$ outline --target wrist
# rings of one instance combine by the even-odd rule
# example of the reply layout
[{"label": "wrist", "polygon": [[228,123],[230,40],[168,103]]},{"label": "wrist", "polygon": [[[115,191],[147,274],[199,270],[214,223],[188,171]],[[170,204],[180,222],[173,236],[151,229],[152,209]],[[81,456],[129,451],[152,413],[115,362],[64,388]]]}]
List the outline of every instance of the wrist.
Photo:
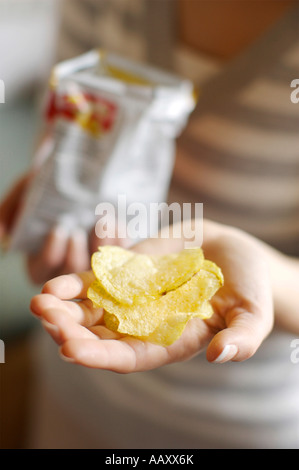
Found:
[{"label": "wrist", "polygon": [[296,334],[299,334],[299,295],[298,291],[299,269],[299,260],[283,254],[272,248],[267,246],[266,249],[266,255],[268,262],[273,293],[273,297],[275,313],[275,321],[276,325],[289,331]]}]

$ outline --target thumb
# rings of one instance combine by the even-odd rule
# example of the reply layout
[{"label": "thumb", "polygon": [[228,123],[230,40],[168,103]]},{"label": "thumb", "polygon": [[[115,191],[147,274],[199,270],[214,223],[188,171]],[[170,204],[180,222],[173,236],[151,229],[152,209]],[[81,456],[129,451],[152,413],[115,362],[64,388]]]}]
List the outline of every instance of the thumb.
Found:
[{"label": "thumb", "polygon": [[240,307],[237,307],[229,311],[226,316],[227,327],[216,334],[208,346],[206,354],[208,361],[216,363],[222,363],[230,361],[243,361],[253,356],[263,341],[271,331],[273,324],[273,309],[270,305],[266,310],[250,312]]}]

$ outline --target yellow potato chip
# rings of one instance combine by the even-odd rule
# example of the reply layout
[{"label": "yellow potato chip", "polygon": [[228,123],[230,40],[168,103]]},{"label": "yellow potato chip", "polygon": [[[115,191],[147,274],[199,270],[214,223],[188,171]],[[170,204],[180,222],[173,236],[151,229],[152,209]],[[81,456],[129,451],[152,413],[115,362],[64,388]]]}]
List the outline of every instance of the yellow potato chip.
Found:
[{"label": "yellow potato chip", "polygon": [[[165,255],[159,264],[156,258],[156,265],[160,266],[159,277],[160,284],[163,279],[165,292],[157,294],[155,298],[146,297],[143,303],[138,302],[130,305],[121,302],[106,291],[100,279],[91,284],[87,294],[96,307],[101,307],[105,310],[104,319],[107,327],[115,331],[166,346],[173,343],[182,333],[188,320],[193,317],[208,318],[214,313],[209,301],[223,283],[223,277],[220,269],[213,263],[204,259],[201,251],[200,266],[196,273],[189,276],[187,282],[181,283],[178,259],[183,261],[185,253],[181,251],[180,256]],[[168,290],[167,279],[167,273],[161,269],[162,264],[173,273],[168,278],[173,290]],[[150,285],[153,290],[155,286],[148,281],[143,271],[141,285]],[[138,295],[141,296],[141,290],[139,285]],[[185,278],[187,271],[183,269]],[[133,271],[137,267],[134,263]],[[173,277],[176,271],[177,278]],[[138,276],[136,271],[133,276]]]},{"label": "yellow potato chip", "polygon": [[143,303],[148,300],[157,298],[160,295],[170,290],[177,288],[193,276],[200,268],[204,259],[201,248],[187,249],[178,253],[161,256],[151,256],[142,254],[138,254],[115,246],[106,246],[99,249],[99,251],[93,254],[91,262],[93,271],[96,277],[104,289],[114,298],[120,302],[129,305],[137,303]]},{"label": "yellow potato chip", "polygon": [[[154,332],[147,336],[141,337],[136,337],[141,340],[147,341],[164,346],[168,346],[175,342],[180,337],[184,330],[190,318],[191,317],[185,314],[180,314],[180,315],[168,317],[167,320],[163,321]],[[208,301],[204,301],[196,314],[192,315],[192,318],[198,317],[203,319],[208,318],[213,315],[213,310],[211,305]]]}]

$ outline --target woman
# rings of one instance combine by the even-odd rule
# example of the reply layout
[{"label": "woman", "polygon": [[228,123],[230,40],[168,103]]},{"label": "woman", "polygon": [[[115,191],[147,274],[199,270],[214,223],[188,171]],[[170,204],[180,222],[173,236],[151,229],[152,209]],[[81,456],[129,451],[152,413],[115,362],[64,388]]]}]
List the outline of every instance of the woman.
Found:
[{"label": "woman", "polygon": [[[226,281],[224,291],[215,297],[213,323],[192,321],[179,341],[167,350],[112,337],[107,341],[96,338],[110,334],[104,327],[94,329],[85,300],[86,287],[92,278],[90,273],[58,278],[45,284],[42,295],[32,299],[32,311],[42,319],[44,326],[58,344],[64,359],[89,367],[75,369],[49,353],[53,345],[45,342],[43,347],[48,359],[42,366],[46,386],[45,397],[50,395],[51,400],[40,408],[40,440],[31,445],[38,447],[185,448],[298,448],[299,423],[298,380],[295,368],[290,359],[292,339],[298,334],[297,310],[298,300],[298,199],[297,192],[298,158],[298,113],[289,99],[289,85],[296,71],[298,7],[287,10],[293,2],[224,2],[208,2],[182,1],[179,22],[180,36],[193,50],[215,36],[212,32],[218,13],[227,35],[232,29],[230,22],[234,17],[231,41],[215,41],[205,47],[205,53],[215,54],[218,45],[221,57],[214,66],[208,65],[209,78],[202,84],[198,107],[180,141],[170,198],[184,202],[203,202],[206,217],[203,247],[207,256],[222,267]],[[57,234],[51,234],[43,252],[28,261],[33,279],[42,281],[63,272],[88,270],[87,241],[71,242]],[[169,68],[182,62],[179,52],[167,54],[174,49],[173,29],[167,27],[168,36],[159,28],[159,48],[150,49],[145,39],[145,50],[153,62],[161,64],[161,53],[166,54]],[[135,249],[156,252],[177,251],[184,241],[169,241],[166,247],[158,240],[145,242]],[[171,2],[144,2],[146,17],[164,18],[166,5]],[[203,28],[210,21],[209,33],[198,37],[189,20],[197,17]],[[64,417],[61,421],[66,427],[60,435],[47,434],[46,430],[57,424],[59,412]],[[4,214],[12,211],[9,197],[3,204]],[[252,18],[258,18],[262,24],[253,32]],[[112,375],[110,370],[125,373],[139,370],[138,374]],[[239,47],[251,44],[254,36],[261,36],[242,53]],[[151,38],[153,22],[149,22],[146,34]],[[75,297],[83,298],[82,304],[68,302]],[[140,18],[140,9],[133,14],[131,9],[131,18]],[[97,241],[93,239],[91,251],[96,248]],[[121,9],[121,18],[128,18]],[[103,8],[100,18],[105,19]],[[5,230],[6,219],[1,223]]]}]

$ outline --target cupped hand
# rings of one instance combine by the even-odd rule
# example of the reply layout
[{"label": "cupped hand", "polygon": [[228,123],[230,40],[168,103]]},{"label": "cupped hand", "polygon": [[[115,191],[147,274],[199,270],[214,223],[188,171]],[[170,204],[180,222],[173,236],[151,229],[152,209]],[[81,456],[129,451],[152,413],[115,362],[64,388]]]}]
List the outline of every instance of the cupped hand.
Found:
[{"label": "cupped hand", "polygon": [[[264,258],[262,248],[253,238],[240,231],[206,221],[205,225],[203,249],[206,258],[216,262],[222,269],[225,281],[223,286],[212,299],[214,314],[208,321],[195,318],[189,321],[181,337],[170,346],[164,347],[110,331],[104,326],[102,309],[95,309],[86,295],[88,287],[94,279],[93,273],[88,271],[77,274],[63,275],[45,283],[42,293],[32,299],[31,310],[41,320],[44,327],[58,345],[61,356],[66,360],[85,366],[125,373],[147,370],[159,367],[169,363],[187,360],[206,349],[207,359],[212,362],[242,361],[252,356],[272,329],[273,317],[272,295],[267,263]],[[184,247],[184,240],[151,239],[134,246],[135,251],[146,253],[162,253],[178,251]]]}]

